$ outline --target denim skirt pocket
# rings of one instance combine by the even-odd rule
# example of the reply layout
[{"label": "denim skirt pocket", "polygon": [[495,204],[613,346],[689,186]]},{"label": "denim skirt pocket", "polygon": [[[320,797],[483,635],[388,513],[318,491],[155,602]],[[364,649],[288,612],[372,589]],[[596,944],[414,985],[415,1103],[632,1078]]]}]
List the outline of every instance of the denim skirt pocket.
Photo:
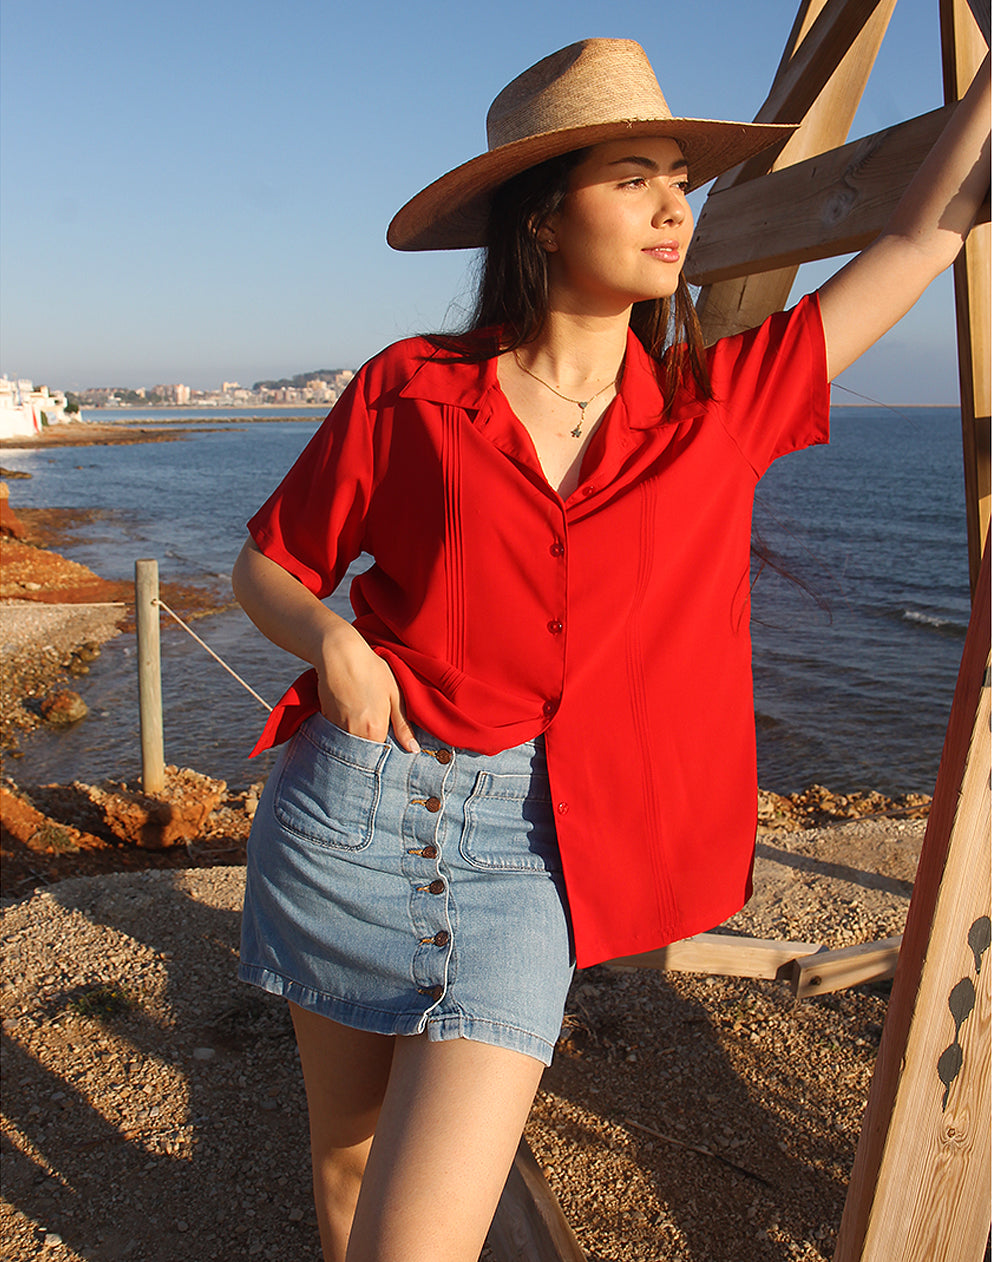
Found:
[{"label": "denim skirt pocket", "polygon": [[282,827],[295,836],[314,845],[336,850],[359,851],[370,845],[374,834],[375,818],[381,795],[381,772],[392,746],[368,740],[344,731],[318,713],[307,720],[293,738],[280,769],[273,800],[273,812]]},{"label": "denim skirt pocket", "polygon": [[560,872],[561,863],[550,806],[550,787],[545,776],[530,774],[505,774],[480,772],[465,803],[465,823],[459,846],[461,857],[468,866],[481,871],[494,872]]}]

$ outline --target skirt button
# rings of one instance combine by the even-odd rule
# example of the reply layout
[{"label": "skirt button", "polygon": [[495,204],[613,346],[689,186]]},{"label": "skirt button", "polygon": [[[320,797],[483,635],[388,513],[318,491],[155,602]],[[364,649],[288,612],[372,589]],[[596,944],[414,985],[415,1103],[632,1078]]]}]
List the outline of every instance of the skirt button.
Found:
[{"label": "skirt button", "polygon": [[443,880],[439,879],[434,879],[427,888],[429,892],[436,895],[444,893],[445,888],[445,884]]},{"label": "skirt button", "polygon": [[440,811],[442,804],[441,799],[435,796],[432,796],[426,800],[425,805],[427,810],[433,813]]}]

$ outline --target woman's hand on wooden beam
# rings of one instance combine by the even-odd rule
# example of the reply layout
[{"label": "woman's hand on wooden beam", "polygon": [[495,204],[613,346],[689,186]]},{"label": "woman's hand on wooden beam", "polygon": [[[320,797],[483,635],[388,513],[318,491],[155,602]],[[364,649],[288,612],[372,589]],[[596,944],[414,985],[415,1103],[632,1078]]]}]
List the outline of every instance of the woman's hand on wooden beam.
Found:
[{"label": "woman's hand on wooden beam", "polygon": [[821,287],[819,294],[826,340],[828,373],[831,380],[851,364],[909,310],[933,278],[951,264],[959,252],[989,188],[990,154],[990,59],[987,55],[969,88],[878,238]]}]

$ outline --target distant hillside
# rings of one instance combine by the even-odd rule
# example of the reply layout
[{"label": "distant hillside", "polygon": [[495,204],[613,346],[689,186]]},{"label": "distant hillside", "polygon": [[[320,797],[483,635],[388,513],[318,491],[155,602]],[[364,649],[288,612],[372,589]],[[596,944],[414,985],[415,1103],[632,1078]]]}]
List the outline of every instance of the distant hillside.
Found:
[{"label": "distant hillside", "polygon": [[291,388],[304,388],[311,382],[318,379],[332,385],[340,385],[339,379],[341,374],[348,371],[344,369],[322,369],[300,373],[292,377],[275,380],[257,381],[252,387],[253,392]]}]

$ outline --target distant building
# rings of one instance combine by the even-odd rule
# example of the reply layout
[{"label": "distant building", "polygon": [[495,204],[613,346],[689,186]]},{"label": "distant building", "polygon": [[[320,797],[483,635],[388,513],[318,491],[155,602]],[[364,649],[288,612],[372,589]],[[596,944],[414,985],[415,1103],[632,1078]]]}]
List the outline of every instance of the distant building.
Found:
[{"label": "distant building", "polygon": [[12,381],[5,377],[0,377],[0,437],[4,438],[33,435],[47,425],[66,423],[69,419],[65,411],[67,399],[61,392],[50,392],[46,386],[36,388],[28,378]]},{"label": "distant building", "polygon": [[185,405],[189,404],[191,396],[191,388],[183,384],[160,384],[153,387],[152,393],[159,396],[166,403]]}]

